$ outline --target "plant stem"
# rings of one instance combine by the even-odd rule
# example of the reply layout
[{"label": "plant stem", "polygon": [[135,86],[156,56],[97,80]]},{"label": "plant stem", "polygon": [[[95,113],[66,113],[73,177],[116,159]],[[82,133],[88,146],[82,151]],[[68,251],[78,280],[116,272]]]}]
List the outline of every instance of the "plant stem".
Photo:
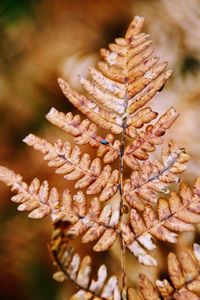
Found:
[{"label": "plant stem", "polygon": [[[128,84],[129,86],[128,79],[128,75],[129,77],[128,70],[128,61],[127,59],[126,66],[126,74],[124,83],[125,85],[125,98],[124,96],[125,104],[125,112],[123,118],[123,125],[122,123],[123,129],[121,138],[120,157],[120,181],[119,185],[120,199],[120,222],[124,221],[123,220],[124,211],[124,207],[123,182],[124,164],[123,160],[124,156],[125,145],[126,139],[126,135],[125,131],[127,126],[127,118],[128,98]],[[126,276],[125,262],[126,254],[126,247],[124,239],[120,235],[121,247],[121,260],[122,280],[122,300],[127,300],[127,295]]]},{"label": "plant stem", "polygon": [[[120,158],[120,182],[119,186],[120,200],[120,221],[122,221],[123,216],[124,212],[123,199],[123,168],[124,168],[123,164],[123,160],[125,143],[125,128],[126,120],[124,120],[123,127],[122,137],[121,139]],[[125,300],[127,299],[126,277],[125,263],[125,259],[126,249],[125,243],[122,237],[122,236],[120,237],[121,241],[121,262],[122,280],[122,299]]]}]

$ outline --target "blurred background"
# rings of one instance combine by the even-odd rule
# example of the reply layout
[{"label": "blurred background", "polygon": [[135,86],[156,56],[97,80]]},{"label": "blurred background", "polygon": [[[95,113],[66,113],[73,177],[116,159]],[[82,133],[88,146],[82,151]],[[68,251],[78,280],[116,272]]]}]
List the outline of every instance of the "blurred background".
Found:
[{"label": "blurred background", "polygon": [[[26,181],[30,182],[33,177],[37,176],[41,179],[47,179],[50,184],[62,189],[67,185],[58,175],[54,175],[53,170],[47,168],[40,155],[23,144],[22,140],[28,133],[33,132],[52,141],[59,137],[67,138],[63,133],[46,122],[45,115],[53,106],[62,111],[66,112],[73,109],[63,96],[57,84],[57,77],[60,76],[67,80],[74,88],[79,89],[78,74],[87,75],[88,67],[94,65],[99,58],[98,53],[99,49],[123,34],[134,15],[141,15],[145,17],[145,32],[150,33],[159,56],[169,62],[169,67],[174,70],[174,74],[167,84],[163,92],[158,95],[151,104],[158,111],[162,112],[172,105],[179,111],[181,115],[168,136],[174,138],[180,146],[185,146],[192,157],[185,181],[192,181],[195,176],[200,173],[200,21],[200,0],[75,0],[0,0],[0,160],[0,164],[11,168],[17,172],[21,173]],[[16,212],[16,206],[9,201],[11,195],[8,188],[0,183],[0,219],[1,223],[0,238],[0,300],[60,300],[68,299],[66,287],[56,283],[52,279],[53,268],[47,245],[50,239],[51,227],[49,220],[34,221],[27,218],[24,214]],[[132,262],[130,270],[130,281],[134,284],[138,275],[139,266],[133,258],[129,258]],[[198,238],[198,231],[196,235],[192,234],[181,236],[181,243],[186,244]],[[118,260],[117,249],[113,248],[109,254],[103,254],[102,259],[108,262],[110,255]],[[160,265],[158,270],[145,270],[146,274],[151,273],[153,277],[163,273],[164,266]],[[116,269],[114,260],[110,267],[115,273]],[[163,254],[157,254],[162,259]]]}]

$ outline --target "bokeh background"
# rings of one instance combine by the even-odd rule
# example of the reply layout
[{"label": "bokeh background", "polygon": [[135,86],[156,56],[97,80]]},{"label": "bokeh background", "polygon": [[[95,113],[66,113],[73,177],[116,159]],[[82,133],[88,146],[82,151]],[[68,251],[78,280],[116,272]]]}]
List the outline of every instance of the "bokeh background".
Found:
[{"label": "bokeh background", "polygon": [[[116,37],[121,36],[124,32],[134,15],[142,15],[146,18],[145,31],[150,33],[157,49],[158,55],[164,60],[169,61],[169,67],[174,70],[174,75],[167,84],[164,90],[152,103],[153,107],[162,112],[172,104],[181,114],[167,138],[173,137],[180,146],[185,146],[192,157],[185,180],[191,182],[195,175],[200,174],[200,11],[200,0],[75,0],[0,0],[0,164],[5,165],[22,174],[29,183],[33,177],[37,176],[41,179],[48,179],[49,183],[63,189],[66,184],[58,175],[54,175],[53,171],[47,168],[40,155],[23,144],[22,140],[30,131],[54,141],[58,137],[66,138],[63,133],[48,123],[44,116],[52,106],[65,112],[74,109],[65,99],[57,85],[57,77],[60,76],[69,81],[74,88],[80,89],[76,75],[87,75],[88,67],[95,64],[99,57],[98,52],[99,48],[104,47]],[[27,218],[24,214],[16,212],[16,206],[8,201],[11,195],[8,188],[0,183],[0,300],[55,300],[68,299],[68,295],[65,287],[56,283],[52,279],[53,269],[47,246],[50,239],[51,227],[49,220],[34,221]],[[117,272],[114,260],[118,260],[117,248],[113,248],[110,254],[103,255],[101,259],[111,263],[111,269]],[[130,279],[134,285],[139,271],[139,266],[134,259],[127,258],[131,260]],[[196,234],[185,235],[181,237],[181,245],[198,239],[198,230]],[[153,277],[162,273],[164,268],[161,264],[158,270],[146,270],[146,274],[151,273]],[[163,254],[158,251],[157,255],[163,258]],[[113,260],[108,259],[112,256]]]}]

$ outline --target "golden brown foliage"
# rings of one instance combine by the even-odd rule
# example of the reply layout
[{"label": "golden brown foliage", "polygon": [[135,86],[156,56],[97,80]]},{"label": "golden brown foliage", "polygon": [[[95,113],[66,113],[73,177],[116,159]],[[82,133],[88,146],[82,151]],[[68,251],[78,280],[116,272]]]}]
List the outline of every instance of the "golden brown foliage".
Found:
[{"label": "golden brown foliage", "polygon": [[107,269],[105,265],[101,265],[98,270],[97,280],[91,280],[92,266],[92,260],[90,256],[86,256],[81,259],[79,255],[75,253],[73,248],[69,247],[69,238],[65,234],[61,228],[55,228],[52,237],[52,245],[51,245],[53,256],[58,267],[58,271],[53,275],[54,279],[61,282],[67,279],[73,281],[73,282],[79,290],[77,293],[70,298],[71,300],[86,299],[120,299],[120,293],[118,285],[118,280],[116,276],[113,276],[108,279]]},{"label": "golden brown foliage", "polygon": [[[166,279],[162,280],[156,280],[156,289],[154,286],[145,275],[140,275],[139,280],[139,292],[137,295],[138,299],[153,300],[166,299],[185,300],[187,299],[198,300],[200,296],[200,247],[198,244],[194,244],[193,247],[194,253],[192,253],[188,250],[185,249],[180,251],[177,256],[173,253],[169,253],[168,258],[168,268],[169,276],[171,283]],[[131,289],[129,292],[131,296],[128,298],[131,300],[135,300],[134,296],[137,293]]]},{"label": "golden brown foliage", "polygon": [[[73,105],[89,119],[82,119],[80,115],[65,114],[52,108],[47,115],[48,120],[75,138],[73,145],[67,141],[58,140],[53,144],[32,134],[28,135],[23,141],[42,153],[49,166],[54,167],[57,174],[62,174],[66,180],[74,181],[73,187],[79,191],[72,196],[69,190],[65,190],[60,197],[56,188],[49,189],[48,181],[41,183],[36,177],[29,186],[21,177],[5,167],[0,167],[0,179],[17,193],[11,200],[20,204],[18,210],[29,211],[29,217],[40,218],[50,215],[55,227],[52,240],[52,252],[56,263],[60,270],[53,277],[60,281],[69,279],[80,289],[71,299],[159,299],[159,293],[145,276],[141,274],[139,282],[140,295],[134,291],[127,289],[125,263],[126,248],[128,248],[139,261],[149,267],[157,264],[156,259],[148,253],[155,248],[154,239],[176,244],[178,233],[195,230],[193,224],[200,223],[200,211],[199,207],[200,185],[199,177],[195,180],[192,190],[185,184],[181,182],[178,193],[171,190],[170,184],[179,184],[180,175],[186,168],[189,157],[184,148],[179,148],[172,140],[162,152],[160,160],[154,158],[160,154],[155,147],[164,143],[163,136],[179,115],[174,108],[170,108],[156,120],[159,114],[146,105],[161,90],[172,72],[166,69],[167,63],[160,63],[158,57],[153,55],[154,51],[149,35],[141,33],[144,19],[137,16],[131,23],[124,38],[117,38],[114,43],[109,44],[109,49],[100,49],[102,61],[98,62],[98,69],[90,68],[91,81],[80,76],[80,82],[87,95],[75,92],[65,80],[57,79],[64,94]],[[198,269],[188,252],[182,252],[179,264],[177,257],[170,253],[168,265],[170,277],[174,287],[165,281],[156,283],[161,295],[166,300],[173,294],[174,300],[198,294],[196,282],[188,287],[192,280],[197,280]],[[70,243],[79,237],[80,235],[83,243],[96,242],[92,249],[98,252],[108,250],[118,238],[121,246],[122,287],[118,287],[118,279],[114,276],[107,281],[107,269],[103,264],[98,270],[97,280],[91,280],[91,259],[88,255],[82,259],[70,249]],[[93,159],[87,152],[82,154],[81,145],[88,145],[96,149]],[[106,130],[105,134],[98,134],[98,127]],[[97,196],[94,198],[85,198],[84,194]],[[187,259],[192,263],[187,267]],[[170,194],[167,200],[165,194]],[[182,266],[183,274],[179,272]]]}]

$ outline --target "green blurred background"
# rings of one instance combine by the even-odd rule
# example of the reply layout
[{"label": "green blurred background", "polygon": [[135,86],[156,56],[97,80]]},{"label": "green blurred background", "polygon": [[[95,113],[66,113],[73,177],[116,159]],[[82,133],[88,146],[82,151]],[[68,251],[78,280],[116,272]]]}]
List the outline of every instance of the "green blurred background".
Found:
[{"label": "green blurred background", "polygon": [[[169,136],[175,138],[178,144],[187,147],[192,158],[186,180],[190,181],[196,174],[200,173],[200,136],[199,132],[200,120],[200,0],[189,1],[183,0],[131,0],[75,0],[0,0],[0,7],[0,164],[5,165],[22,174],[29,183],[33,177],[37,176],[41,179],[48,179],[49,183],[63,189],[65,184],[58,175],[54,175],[52,170],[47,168],[40,155],[29,149],[23,144],[22,140],[30,131],[54,141],[58,137],[66,138],[63,133],[49,125],[44,116],[52,106],[65,112],[73,109],[63,96],[57,85],[57,76],[67,79],[74,88],[79,89],[77,74],[86,75],[88,67],[97,61],[99,48],[104,47],[116,37],[122,35],[134,15],[143,15],[146,19],[145,30],[152,34],[158,53],[164,60],[169,60],[169,65],[174,71],[174,76],[170,81],[161,95],[153,102],[158,111],[163,111],[171,105],[175,106],[181,115]],[[1,223],[0,238],[0,300],[54,300],[68,299],[66,290],[52,280],[53,269],[47,246],[50,239],[51,227],[49,220],[32,221],[27,218],[24,214],[16,212],[16,206],[9,201],[11,194],[4,185],[0,183],[0,219]],[[136,275],[131,275],[133,282],[136,278],[138,266],[134,260]],[[192,236],[190,240],[196,237]]]}]

